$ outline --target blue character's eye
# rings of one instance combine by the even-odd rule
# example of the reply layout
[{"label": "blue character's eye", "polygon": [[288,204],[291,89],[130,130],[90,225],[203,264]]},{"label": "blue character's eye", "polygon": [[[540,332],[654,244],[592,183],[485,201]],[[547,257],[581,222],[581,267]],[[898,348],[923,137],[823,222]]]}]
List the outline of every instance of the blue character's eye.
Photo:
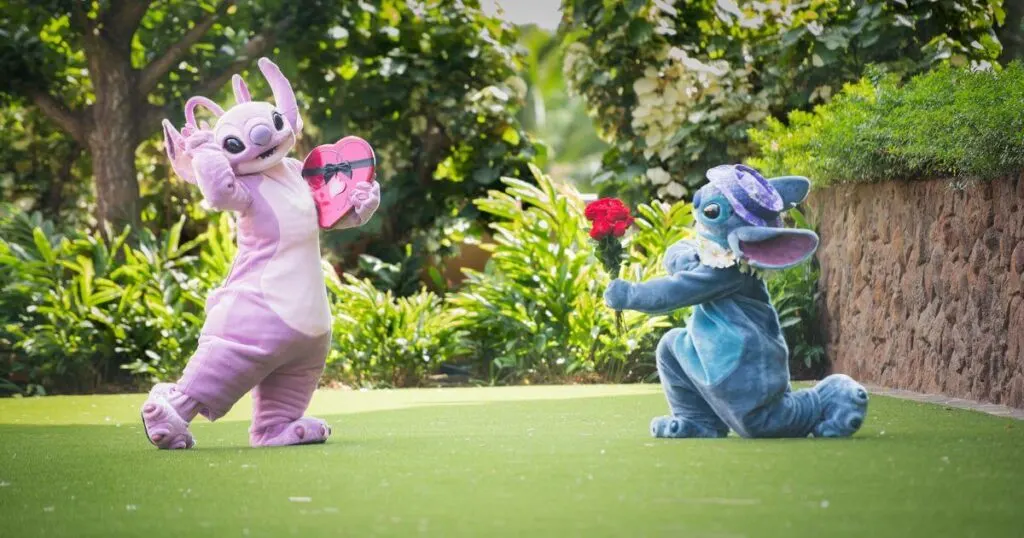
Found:
[{"label": "blue character's eye", "polygon": [[705,217],[709,219],[714,220],[718,218],[721,214],[721,207],[716,203],[711,203],[704,207],[702,211]]}]

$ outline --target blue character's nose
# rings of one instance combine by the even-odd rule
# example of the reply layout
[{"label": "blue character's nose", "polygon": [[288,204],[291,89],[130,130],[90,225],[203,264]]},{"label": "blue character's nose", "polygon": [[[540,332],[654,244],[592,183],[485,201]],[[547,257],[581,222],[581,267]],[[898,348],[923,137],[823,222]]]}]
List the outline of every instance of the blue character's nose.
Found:
[{"label": "blue character's nose", "polygon": [[271,141],[272,133],[270,129],[263,125],[257,125],[250,130],[249,137],[252,142],[260,146],[266,146]]}]

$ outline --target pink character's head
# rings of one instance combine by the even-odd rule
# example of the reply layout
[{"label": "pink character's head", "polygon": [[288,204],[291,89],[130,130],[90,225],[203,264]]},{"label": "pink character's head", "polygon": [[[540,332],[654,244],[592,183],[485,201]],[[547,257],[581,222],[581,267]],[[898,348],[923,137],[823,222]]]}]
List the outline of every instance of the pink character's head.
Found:
[{"label": "pink character's head", "polygon": [[218,119],[213,127],[214,141],[228,159],[236,173],[242,175],[258,173],[279,163],[295,144],[297,133],[303,128],[294,94],[290,84],[275,64],[265,57],[258,60],[258,66],[271,87],[275,103],[252,101],[246,84],[238,74],[232,80],[236,104],[225,112],[215,103],[205,97],[197,96],[190,98],[185,105],[186,126],[180,134],[167,119],[163,121],[165,144],[168,156],[177,175],[189,182],[195,182],[190,159],[185,153],[185,138],[200,127],[195,120],[195,108],[200,105],[210,111]]}]

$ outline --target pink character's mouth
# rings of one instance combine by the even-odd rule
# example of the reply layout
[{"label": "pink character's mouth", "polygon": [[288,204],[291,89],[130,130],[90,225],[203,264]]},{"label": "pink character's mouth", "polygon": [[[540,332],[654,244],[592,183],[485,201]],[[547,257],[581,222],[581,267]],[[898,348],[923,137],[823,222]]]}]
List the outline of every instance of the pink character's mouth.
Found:
[{"label": "pink character's mouth", "polygon": [[279,147],[279,145],[276,145],[265,152],[264,152],[258,155],[259,159],[265,159],[271,156]]}]

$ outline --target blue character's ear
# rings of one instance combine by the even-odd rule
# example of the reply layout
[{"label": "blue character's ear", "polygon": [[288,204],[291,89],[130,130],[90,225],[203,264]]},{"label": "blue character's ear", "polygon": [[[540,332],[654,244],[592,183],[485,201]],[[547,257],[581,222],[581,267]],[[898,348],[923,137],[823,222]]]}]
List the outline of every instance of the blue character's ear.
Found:
[{"label": "blue character's ear", "polygon": [[786,210],[790,209],[800,203],[806,198],[810,188],[810,183],[807,178],[799,176],[783,176],[769,179],[769,182],[781,196]]},{"label": "blue character's ear", "polygon": [[815,251],[819,242],[818,236],[811,230],[745,226],[733,230],[728,237],[730,247],[737,256],[747,259],[751,266],[764,269],[785,269],[806,261]]}]

